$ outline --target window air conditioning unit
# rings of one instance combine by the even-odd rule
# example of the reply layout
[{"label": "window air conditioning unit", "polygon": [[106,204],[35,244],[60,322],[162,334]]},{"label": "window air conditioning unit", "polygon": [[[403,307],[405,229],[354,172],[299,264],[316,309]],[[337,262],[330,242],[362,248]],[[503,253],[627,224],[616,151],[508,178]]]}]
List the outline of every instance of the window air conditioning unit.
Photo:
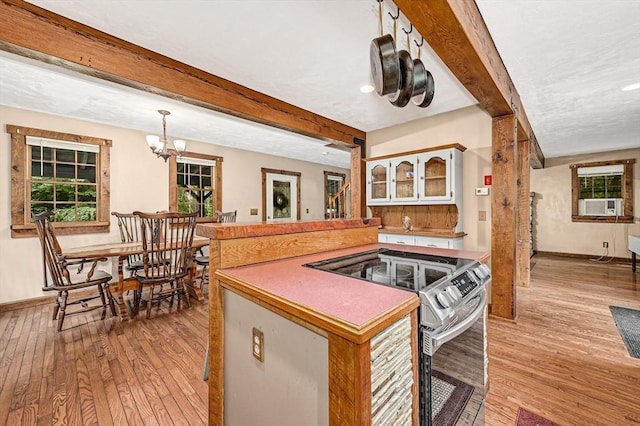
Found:
[{"label": "window air conditioning unit", "polygon": [[623,215],[622,203],[623,199],[579,199],[579,215],[584,216],[619,216]]}]

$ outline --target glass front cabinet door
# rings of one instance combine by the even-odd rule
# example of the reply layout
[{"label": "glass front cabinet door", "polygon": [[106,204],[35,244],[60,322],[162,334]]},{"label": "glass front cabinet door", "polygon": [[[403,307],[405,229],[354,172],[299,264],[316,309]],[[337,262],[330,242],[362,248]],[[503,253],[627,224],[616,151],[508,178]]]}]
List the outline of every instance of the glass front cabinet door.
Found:
[{"label": "glass front cabinet door", "polygon": [[444,150],[442,151],[434,151],[421,154],[418,159],[420,169],[419,176],[419,199],[425,201],[436,201],[441,202],[453,200],[454,195],[452,167],[453,159],[453,150]]},{"label": "glass front cabinet door", "polygon": [[389,159],[386,160],[376,161],[367,163],[367,188],[366,186],[367,200],[367,204],[382,204],[390,202],[389,183],[389,178],[388,174],[389,168]]},{"label": "glass front cabinet door", "polygon": [[399,157],[391,160],[390,164],[391,186],[391,197],[393,201],[404,202],[416,201],[418,198],[417,174],[416,163],[417,157],[415,155],[408,157]]}]

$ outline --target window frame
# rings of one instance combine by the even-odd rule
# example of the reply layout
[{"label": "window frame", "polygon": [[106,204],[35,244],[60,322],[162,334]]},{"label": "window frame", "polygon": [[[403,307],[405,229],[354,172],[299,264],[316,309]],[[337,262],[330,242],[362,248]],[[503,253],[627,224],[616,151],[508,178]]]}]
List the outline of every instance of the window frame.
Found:
[{"label": "window frame", "polygon": [[108,233],[110,229],[110,149],[113,141],[107,139],[7,124],[6,129],[11,136],[11,238],[31,237],[37,235],[35,224],[31,222],[30,212],[27,208],[30,204],[30,192],[27,187],[28,175],[31,160],[27,143],[27,137],[43,138],[99,146],[99,152],[97,158],[97,204],[96,221],[68,222],[55,222],[57,235],[65,235],[99,233]]},{"label": "window frame", "polygon": [[[571,171],[572,195],[572,222],[620,223],[633,223],[633,206],[634,202],[633,193],[633,169],[636,159],[624,159],[620,160],[610,160],[597,162],[570,164]],[[611,165],[623,165],[623,173],[621,181],[622,185],[621,189],[624,209],[622,216],[580,216],[579,211],[580,187],[580,178],[578,174],[578,169],[583,168],[605,166]]]},{"label": "window frame", "polygon": [[[183,157],[198,160],[215,161],[217,165],[213,166],[215,176],[212,179],[212,185],[214,189],[213,208],[214,213],[213,217],[199,217],[196,219],[197,223],[215,223],[217,219],[214,211],[222,211],[222,171],[223,157],[213,155],[190,152],[185,152],[180,156]],[[178,194],[177,167],[178,159],[175,155],[169,158],[169,212],[178,212]]]}]

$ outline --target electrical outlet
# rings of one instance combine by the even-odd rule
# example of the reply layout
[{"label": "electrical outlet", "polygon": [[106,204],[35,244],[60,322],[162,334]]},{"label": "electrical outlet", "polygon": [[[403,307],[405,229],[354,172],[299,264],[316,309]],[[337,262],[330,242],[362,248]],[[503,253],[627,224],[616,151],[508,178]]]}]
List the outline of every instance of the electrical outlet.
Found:
[{"label": "electrical outlet", "polygon": [[250,215],[258,215],[258,209],[256,208],[251,208],[250,211]]},{"label": "electrical outlet", "polygon": [[479,221],[486,221],[487,219],[486,214],[488,213],[485,211],[479,211]]},{"label": "electrical outlet", "polygon": [[263,332],[253,327],[252,340],[252,350],[253,356],[261,362],[264,362],[264,337]]},{"label": "electrical outlet", "polygon": [[604,247],[602,248],[607,248],[609,247],[609,243],[607,242],[603,242],[602,246]]}]

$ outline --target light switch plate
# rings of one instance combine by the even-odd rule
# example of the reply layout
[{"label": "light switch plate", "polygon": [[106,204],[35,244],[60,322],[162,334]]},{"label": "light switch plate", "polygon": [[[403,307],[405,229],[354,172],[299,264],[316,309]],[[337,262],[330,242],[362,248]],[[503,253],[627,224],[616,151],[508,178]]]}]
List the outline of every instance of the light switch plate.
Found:
[{"label": "light switch plate", "polygon": [[261,362],[264,362],[264,337],[263,332],[253,327],[252,338],[252,350],[253,356]]},{"label": "light switch plate", "polygon": [[489,188],[485,187],[475,188],[475,195],[478,196],[485,196],[489,195]]}]

